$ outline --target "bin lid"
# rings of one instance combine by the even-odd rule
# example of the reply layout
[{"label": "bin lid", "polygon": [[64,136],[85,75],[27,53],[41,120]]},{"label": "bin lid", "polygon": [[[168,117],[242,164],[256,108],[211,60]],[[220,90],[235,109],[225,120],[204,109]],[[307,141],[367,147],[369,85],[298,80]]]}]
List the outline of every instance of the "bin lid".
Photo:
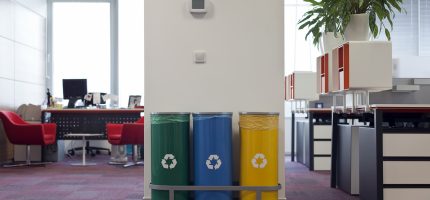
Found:
[{"label": "bin lid", "polygon": [[230,112],[194,112],[191,114],[196,115],[231,115],[234,113]]},{"label": "bin lid", "polygon": [[239,112],[239,115],[279,115],[279,112]]},{"label": "bin lid", "polygon": [[151,115],[188,115],[191,113],[189,112],[151,112]]}]

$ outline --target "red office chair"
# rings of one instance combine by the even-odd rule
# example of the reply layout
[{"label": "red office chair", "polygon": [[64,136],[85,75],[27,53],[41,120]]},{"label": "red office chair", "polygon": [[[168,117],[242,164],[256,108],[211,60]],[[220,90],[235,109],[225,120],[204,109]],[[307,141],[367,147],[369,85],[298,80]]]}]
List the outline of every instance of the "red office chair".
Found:
[{"label": "red office chair", "polygon": [[[133,162],[128,163],[123,166],[128,167],[136,165],[143,165],[142,161],[138,162],[137,149],[137,145],[144,145],[144,117],[142,117],[134,123],[116,124],[107,124],[107,134],[109,143],[113,145],[129,145],[129,144],[133,145]],[[118,163],[110,163],[113,164],[120,164]]]},{"label": "red office chair", "polygon": [[49,123],[43,124],[30,124],[21,119],[18,115],[12,112],[6,111],[0,111],[0,118],[2,122],[7,136],[9,140],[12,144],[19,145],[26,145],[27,149],[26,156],[26,163],[20,164],[4,165],[3,167],[29,166],[32,165],[42,165],[48,163],[31,163],[30,158],[30,145],[45,145],[54,144],[56,140],[56,124]]}]

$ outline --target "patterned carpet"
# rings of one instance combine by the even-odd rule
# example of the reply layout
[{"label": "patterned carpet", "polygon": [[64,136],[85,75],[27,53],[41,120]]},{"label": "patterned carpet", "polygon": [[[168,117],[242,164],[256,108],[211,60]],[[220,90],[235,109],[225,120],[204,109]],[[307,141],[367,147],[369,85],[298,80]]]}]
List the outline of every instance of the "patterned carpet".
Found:
[{"label": "patterned carpet", "polygon": [[103,155],[98,155],[91,159],[91,162],[95,162],[99,165],[82,167],[80,166],[71,166],[70,162],[77,162],[81,161],[79,156],[74,156],[74,159],[69,159],[64,162],[56,163],[42,167],[0,168],[0,199],[3,200],[137,200],[141,200],[143,196],[144,169],[143,166],[124,169],[120,166],[113,166],[106,164],[110,157]]},{"label": "patterned carpet", "polygon": [[[143,196],[144,172],[143,167],[133,167],[125,169],[119,166],[112,166],[105,164],[109,157],[98,154],[95,158],[90,158],[92,162],[98,162],[96,166],[79,167],[70,165],[71,162],[80,161],[80,157],[76,156],[63,162],[51,164],[45,167],[17,168],[8,169],[4,168],[0,168],[0,200],[140,200]],[[352,197],[338,190],[329,188],[329,174],[326,172],[311,172],[301,165],[297,163],[286,162],[287,167],[286,184],[286,194],[288,200],[358,200],[358,197]]]},{"label": "patterned carpet", "polygon": [[[357,200],[360,198],[353,196],[351,196],[337,189],[330,188],[330,172],[311,172],[305,167],[301,164],[293,162],[286,162],[286,195],[288,200]],[[291,160],[287,157],[287,161]]]}]

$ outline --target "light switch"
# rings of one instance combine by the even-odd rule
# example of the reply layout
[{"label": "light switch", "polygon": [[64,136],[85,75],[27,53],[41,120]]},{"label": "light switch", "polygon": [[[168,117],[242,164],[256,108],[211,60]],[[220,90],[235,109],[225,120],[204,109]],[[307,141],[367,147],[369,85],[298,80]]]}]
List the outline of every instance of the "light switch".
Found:
[{"label": "light switch", "polygon": [[198,64],[202,64],[206,63],[206,52],[204,51],[194,51],[194,63]]},{"label": "light switch", "polygon": [[192,14],[205,14],[207,12],[207,8],[206,8],[208,3],[207,0],[188,0],[188,4],[189,10]]}]

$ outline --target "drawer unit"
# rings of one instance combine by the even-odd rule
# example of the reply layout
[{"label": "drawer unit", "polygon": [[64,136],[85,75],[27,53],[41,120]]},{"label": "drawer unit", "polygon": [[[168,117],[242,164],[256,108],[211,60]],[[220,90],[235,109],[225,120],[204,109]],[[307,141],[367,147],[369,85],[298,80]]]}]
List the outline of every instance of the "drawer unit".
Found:
[{"label": "drawer unit", "polygon": [[314,157],[314,169],[312,170],[319,171],[327,171],[331,170],[331,157]]},{"label": "drawer unit", "polygon": [[332,129],[331,125],[314,125],[314,139],[332,139]]},{"label": "drawer unit", "polygon": [[403,161],[383,161],[383,183],[386,184],[430,184],[430,173],[428,173],[430,166],[430,161],[421,161],[417,162]]},{"label": "drawer unit", "polygon": [[405,157],[425,157],[429,155],[430,149],[430,134],[408,133],[398,133],[396,134],[383,134],[383,156],[400,157],[398,156]]},{"label": "drawer unit", "polygon": [[429,130],[420,129],[400,130],[379,129],[370,128],[360,128],[359,133],[360,142],[359,155],[360,159],[359,166],[360,174],[364,174],[360,178],[360,198],[372,200],[392,200],[409,199],[420,200],[429,199],[430,195],[430,175],[429,171],[430,167],[429,150],[430,134]]},{"label": "drawer unit", "polygon": [[331,141],[315,141],[314,139],[314,156],[321,155],[331,155]]},{"label": "drawer unit", "polygon": [[403,200],[407,199],[420,200],[428,200],[430,196],[430,189],[426,188],[422,188],[418,189],[414,188],[391,188],[389,189],[384,189],[383,192],[384,196],[384,200]]}]

